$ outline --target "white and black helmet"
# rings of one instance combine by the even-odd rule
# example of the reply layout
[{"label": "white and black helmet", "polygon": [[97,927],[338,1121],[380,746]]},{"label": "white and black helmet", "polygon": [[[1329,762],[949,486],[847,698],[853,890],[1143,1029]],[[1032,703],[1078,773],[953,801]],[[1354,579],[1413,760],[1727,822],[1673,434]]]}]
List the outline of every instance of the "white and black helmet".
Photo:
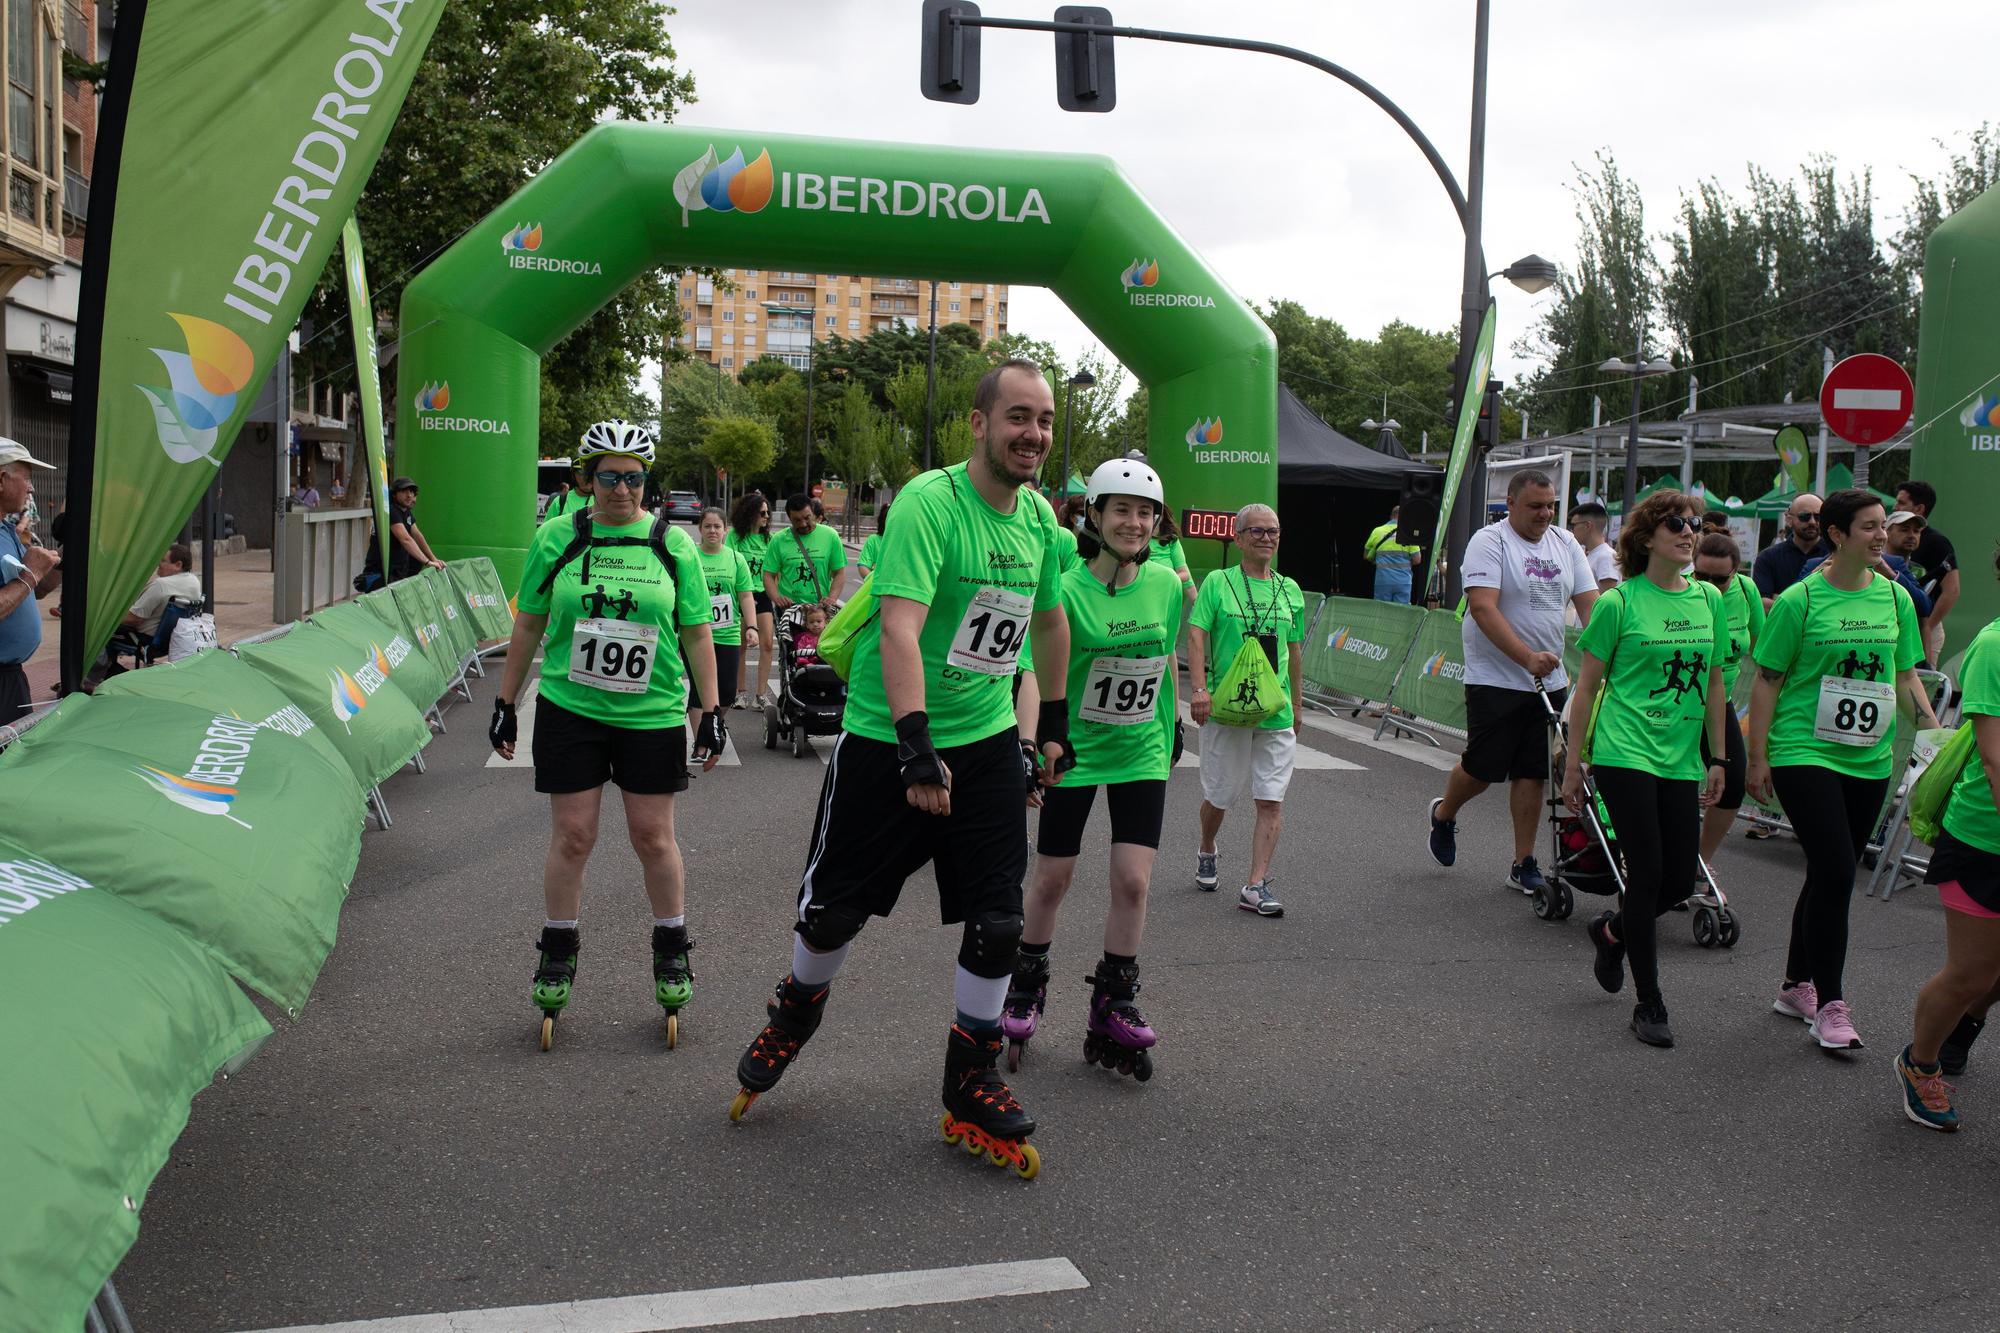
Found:
[{"label": "white and black helmet", "polygon": [[1155,472],[1142,459],[1118,458],[1104,462],[1094,469],[1086,484],[1086,506],[1098,510],[1108,496],[1125,495],[1151,500],[1157,511],[1165,504],[1163,486]]},{"label": "white and black helmet", "polygon": [[655,442],[651,430],[644,425],[619,419],[611,419],[594,423],[587,428],[582,437],[577,462],[579,469],[592,458],[605,455],[617,455],[637,458],[650,467],[655,462]]}]

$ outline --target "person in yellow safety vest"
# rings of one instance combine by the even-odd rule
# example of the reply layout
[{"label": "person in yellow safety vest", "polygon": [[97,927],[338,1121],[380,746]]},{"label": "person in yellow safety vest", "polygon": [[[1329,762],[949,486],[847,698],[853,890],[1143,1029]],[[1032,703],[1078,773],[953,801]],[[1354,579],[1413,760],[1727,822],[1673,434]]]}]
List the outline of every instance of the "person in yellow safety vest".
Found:
[{"label": "person in yellow safety vest", "polygon": [[1408,604],[1411,600],[1414,568],[1422,559],[1422,548],[1415,544],[1404,544],[1396,540],[1400,506],[1392,507],[1388,521],[1371,532],[1364,547],[1364,558],[1376,566],[1373,597],[1377,600]]}]

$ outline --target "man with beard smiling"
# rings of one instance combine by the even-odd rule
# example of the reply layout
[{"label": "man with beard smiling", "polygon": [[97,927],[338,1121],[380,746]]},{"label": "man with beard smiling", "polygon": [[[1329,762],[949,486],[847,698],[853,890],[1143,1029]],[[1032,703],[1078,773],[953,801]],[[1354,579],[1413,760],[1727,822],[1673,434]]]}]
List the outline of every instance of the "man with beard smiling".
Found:
[{"label": "man with beard smiling", "polygon": [[945,923],[963,923],[943,1089],[946,1138],[983,1148],[991,1160],[1032,1176],[1039,1159],[1023,1142],[1035,1126],[994,1068],[1002,1047],[1001,1012],[1021,941],[1027,848],[1023,750],[1016,741],[1011,684],[1024,634],[1032,628],[1040,696],[1034,782],[1053,787],[1075,759],[1068,737],[1069,626],[1061,607],[1058,522],[1031,484],[1050,448],[1055,402],[1043,372],[1031,362],[1010,359],[980,380],[971,414],[974,449],[967,462],[920,475],[900,493],[872,580],[880,612],[856,630],[843,732],[830,754],[799,899],[791,971],[778,985],[767,1022],[739,1062],[735,1119],[779,1080],[819,1024],[831,983],[867,919],[891,912],[907,877],[928,863],[934,867]]}]

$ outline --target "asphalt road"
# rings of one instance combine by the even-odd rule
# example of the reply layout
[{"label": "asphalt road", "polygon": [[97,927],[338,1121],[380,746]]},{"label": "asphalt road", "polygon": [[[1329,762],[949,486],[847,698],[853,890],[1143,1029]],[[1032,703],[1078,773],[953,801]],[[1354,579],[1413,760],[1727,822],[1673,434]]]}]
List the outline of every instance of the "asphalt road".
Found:
[{"label": "asphalt road", "polygon": [[[1680,915],[1663,920],[1662,975],[1679,1047],[1645,1049],[1626,1030],[1632,999],[1597,990],[1581,924],[1544,925],[1502,883],[1509,854],[1497,795],[1467,809],[1457,869],[1438,869],[1422,850],[1423,811],[1443,778],[1408,742],[1383,751],[1315,729],[1303,741],[1332,764],[1297,775],[1276,871],[1286,916],[1261,920],[1191,886],[1197,773],[1175,773],[1145,952],[1143,1009],[1162,1035],[1156,1078],[1144,1086],[1082,1064],[1083,1012],[1105,899],[1101,815],[1057,939],[1054,1006],[1015,1086],[1041,1123],[1042,1178],[1029,1183],[971,1161],[938,1139],[938,1087],[958,932],[938,928],[929,878],[910,882],[901,913],[864,933],[800,1064],[739,1126],[727,1121],[734,1065],[789,957],[788,925],[822,765],[752,746],[680,802],[698,990],[670,1053],[650,991],[647,913],[615,800],[588,881],[579,994],[543,1055],[529,1001],[547,816],[526,769],[489,767],[482,733],[490,680],[430,749],[428,773],[392,780],[393,830],[369,833],[338,943],[309,1006],[236,1078],[205,1093],[145,1205],[141,1238],[116,1276],[139,1330],[215,1333],[1020,1260],[1068,1258],[1088,1288],[747,1326],[775,1329],[1581,1328],[1991,1326],[1979,1252],[2000,1195],[2000,1049],[1978,1052],[1960,1087],[1964,1132],[1938,1136],[1903,1119],[1891,1071],[1917,987],[1941,959],[1941,910],[1929,891],[1856,904],[1848,989],[1867,1050],[1833,1058],[1770,1010],[1799,863],[1796,845],[1732,840],[1717,865],[1744,922],[1735,951],[1696,950]],[[1241,816],[1223,832],[1223,873],[1240,883],[1249,831]]]}]

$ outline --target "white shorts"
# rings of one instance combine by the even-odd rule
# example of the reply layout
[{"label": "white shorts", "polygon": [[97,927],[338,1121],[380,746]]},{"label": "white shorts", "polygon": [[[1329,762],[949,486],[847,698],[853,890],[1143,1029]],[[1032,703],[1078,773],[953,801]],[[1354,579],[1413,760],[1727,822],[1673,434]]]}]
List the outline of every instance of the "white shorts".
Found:
[{"label": "white shorts", "polygon": [[1201,728],[1200,768],[1204,799],[1217,809],[1228,810],[1247,780],[1253,800],[1283,801],[1293,774],[1297,731],[1226,726],[1211,720]]}]

